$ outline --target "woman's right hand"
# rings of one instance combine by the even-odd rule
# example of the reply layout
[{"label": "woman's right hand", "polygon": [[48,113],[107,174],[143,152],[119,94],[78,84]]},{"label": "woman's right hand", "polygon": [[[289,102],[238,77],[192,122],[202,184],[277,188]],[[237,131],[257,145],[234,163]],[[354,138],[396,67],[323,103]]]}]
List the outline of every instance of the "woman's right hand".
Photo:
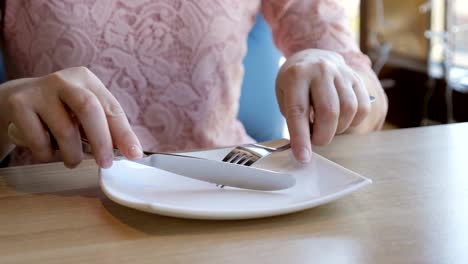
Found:
[{"label": "woman's right hand", "polygon": [[[142,156],[142,149],[138,139],[132,130],[121,106],[100,80],[89,70],[84,67],[77,67],[63,70],[41,77],[35,78],[17,79],[0,85],[0,137],[4,139],[8,136],[8,127],[12,123],[17,127],[23,146],[30,149],[35,159],[44,162],[50,161],[55,153],[51,145],[49,131],[53,134],[58,144],[64,162],[67,167],[75,167],[82,161],[83,157],[81,142],[80,125],[92,147],[94,156],[98,165],[104,168],[110,167],[113,159],[113,146],[117,147],[123,155],[130,159],[135,159]],[[4,145],[2,149],[7,149]]]}]

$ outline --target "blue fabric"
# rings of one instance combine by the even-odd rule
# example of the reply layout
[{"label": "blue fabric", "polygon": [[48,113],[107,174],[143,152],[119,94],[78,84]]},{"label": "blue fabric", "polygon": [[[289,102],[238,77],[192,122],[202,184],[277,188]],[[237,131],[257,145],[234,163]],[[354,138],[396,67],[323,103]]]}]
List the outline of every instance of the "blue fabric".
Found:
[{"label": "blue fabric", "polygon": [[266,23],[263,18],[259,15],[253,28],[248,37],[248,48],[246,56],[244,60],[245,73],[242,87],[238,117],[245,127],[248,134],[257,141],[266,141],[282,137],[285,121],[279,110],[276,99],[275,90],[275,80],[279,68],[278,63],[282,55],[274,45],[270,28]]}]

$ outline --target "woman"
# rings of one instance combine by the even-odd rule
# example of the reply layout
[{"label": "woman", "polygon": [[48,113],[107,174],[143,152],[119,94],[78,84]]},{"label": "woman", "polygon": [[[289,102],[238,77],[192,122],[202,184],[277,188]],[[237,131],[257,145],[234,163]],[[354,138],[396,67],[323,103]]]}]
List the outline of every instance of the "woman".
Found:
[{"label": "woman", "polygon": [[[251,1],[204,0],[5,0],[4,34],[5,50],[11,64],[7,70],[10,81],[0,86],[0,160],[14,148],[14,139],[8,136],[8,127],[16,127],[24,146],[14,151],[12,164],[31,163],[30,154],[38,161],[44,162],[52,160],[54,155],[50,141],[49,132],[56,138],[65,164],[72,168],[81,162],[80,126],[91,143],[96,161],[102,168],[112,165],[112,147],[116,146],[127,158],[134,159],[140,157],[143,148],[147,150],[170,151],[247,143],[252,141],[236,117],[243,70],[242,65],[247,35],[257,14],[260,10],[272,29],[276,46],[283,52],[287,59],[277,76],[276,91],[279,105],[289,127],[292,149],[297,161],[308,162],[311,155],[311,143],[321,145],[329,143],[335,134],[368,132],[380,128],[386,115],[387,104],[383,90],[371,69],[368,58],[359,51],[347,28],[343,9],[336,0],[257,0]],[[370,106],[369,95],[376,96],[376,103]]]}]

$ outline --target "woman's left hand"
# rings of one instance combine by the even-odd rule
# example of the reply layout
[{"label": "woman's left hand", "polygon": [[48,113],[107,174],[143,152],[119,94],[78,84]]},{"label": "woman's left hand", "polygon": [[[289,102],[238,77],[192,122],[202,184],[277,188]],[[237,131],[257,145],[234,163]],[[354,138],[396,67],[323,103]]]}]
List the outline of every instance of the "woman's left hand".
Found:
[{"label": "woman's left hand", "polygon": [[346,63],[341,55],[331,51],[310,49],[296,53],[287,60],[281,68],[277,77],[276,86],[276,93],[281,112],[285,116],[289,130],[293,153],[297,160],[303,162],[309,162],[311,155],[311,143],[315,145],[324,145],[330,143],[335,134],[339,134],[362,123],[370,113],[371,109],[369,94],[361,77],[350,67]]}]

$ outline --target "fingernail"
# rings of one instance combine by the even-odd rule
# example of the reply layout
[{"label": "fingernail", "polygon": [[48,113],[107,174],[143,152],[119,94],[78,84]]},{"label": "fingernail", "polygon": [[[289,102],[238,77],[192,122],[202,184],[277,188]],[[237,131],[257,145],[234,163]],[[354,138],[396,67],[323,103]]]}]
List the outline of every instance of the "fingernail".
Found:
[{"label": "fingernail", "polygon": [[128,152],[128,156],[129,154],[130,158],[134,159],[142,157],[143,153],[142,149],[137,145],[133,145],[129,148]]},{"label": "fingernail", "polygon": [[103,168],[108,168],[112,166],[113,157],[111,156],[107,156],[103,158],[102,158],[98,161],[98,165]]},{"label": "fingernail", "polygon": [[69,168],[67,169],[72,169],[76,168],[79,164],[80,163],[65,163],[65,167]]},{"label": "fingernail", "polygon": [[304,147],[297,152],[297,156],[296,156],[299,162],[304,163],[308,163],[310,160],[311,155],[310,150]]}]

